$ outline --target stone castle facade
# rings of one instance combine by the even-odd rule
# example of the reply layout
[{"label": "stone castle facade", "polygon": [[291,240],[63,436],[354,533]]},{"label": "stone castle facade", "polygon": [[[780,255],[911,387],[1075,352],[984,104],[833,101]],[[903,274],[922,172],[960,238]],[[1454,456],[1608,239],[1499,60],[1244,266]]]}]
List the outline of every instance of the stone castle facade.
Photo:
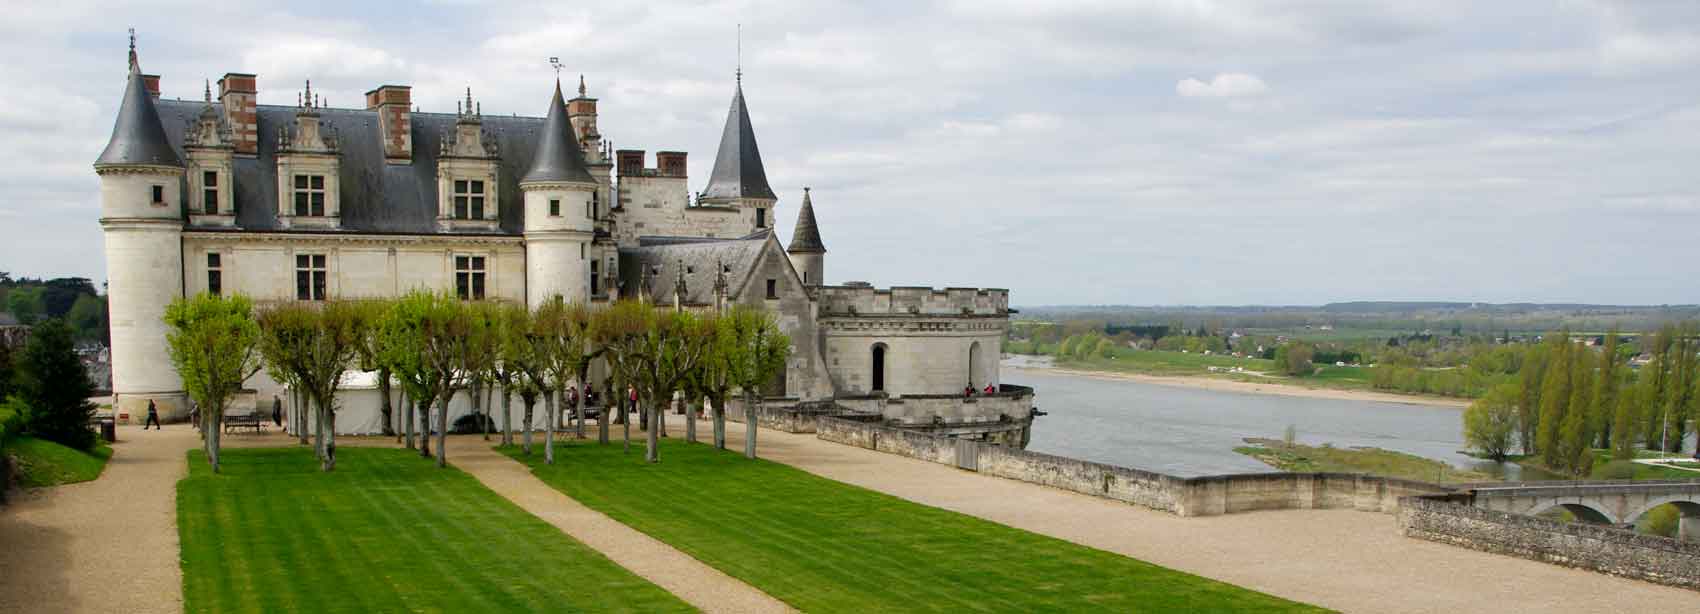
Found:
[{"label": "stone castle facade", "polygon": [[[260,303],[396,296],[415,288],[451,291],[465,299],[539,303],[555,295],[590,305],[631,297],[703,311],[743,303],[772,311],[794,345],[788,369],[768,392],[771,404],[832,402],[867,412],[888,412],[887,422],[947,430],[961,436],[1024,440],[1031,417],[1031,390],[999,386],[998,360],[1010,310],[1005,289],[827,286],[825,249],[808,188],[804,188],[790,243],[782,246],[774,230],[781,198],[769,186],[739,78],[709,180],[694,196],[686,170],[687,152],[659,150],[651,167],[643,150],[612,150],[598,126],[598,104],[580,79],[576,97],[566,99],[557,80],[544,117],[484,116],[469,90],[454,114],[418,112],[409,86],[381,85],[367,92],[364,109],[326,108],[306,83],[295,106],[257,105],[258,76],[229,72],[198,101],[160,100],[158,76],[143,74],[132,46],[128,79],[110,142],[97,160],[109,281],[115,414],[138,421],[153,400],[167,417],[185,416],[187,401],[166,352],[163,310],[175,297],[202,292],[241,293]],[[951,403],[969,387],[981,391],[990,384],[1001,403]],[[260,375],[254,386],[265,400],[280,388]]]}]

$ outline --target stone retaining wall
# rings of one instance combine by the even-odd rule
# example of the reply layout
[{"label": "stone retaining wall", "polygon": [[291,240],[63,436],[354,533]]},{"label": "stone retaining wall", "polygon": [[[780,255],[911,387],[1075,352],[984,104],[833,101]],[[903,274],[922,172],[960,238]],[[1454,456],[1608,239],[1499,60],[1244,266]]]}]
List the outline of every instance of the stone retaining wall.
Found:
[{"label": "stone retaining wall", "polygon": [[1682,541],[1582,523],[1560,523],[1537,517],[1513,514],[1468,506],[1434,497],[1410,497],[1399,502],[1398,522],[1403,535],[1467,548],[1600,572],[1700,591],[1700,543]]},{"label": "stone retaining wall", "polygon": [[1016,448],[934,436],[870,423],[823,416],[818,419],[816,432],[819,439],[935,462],[999,477],[1127,502],[1183,516],[1205,516],[1265,509],[1307,509],[1340,508],[1391,513],[1396,511],[1401,497],[1451,492],[1450,488],[1427,483],[1354,474],[1320,473],[1271,473],[1182,478],[1154,472],[1027,451]]}]

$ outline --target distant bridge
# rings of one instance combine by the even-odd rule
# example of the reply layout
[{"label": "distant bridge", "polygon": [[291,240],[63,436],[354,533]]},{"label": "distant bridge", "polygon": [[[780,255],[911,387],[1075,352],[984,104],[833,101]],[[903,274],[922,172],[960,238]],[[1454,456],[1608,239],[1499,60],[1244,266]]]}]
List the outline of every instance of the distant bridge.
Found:
[{"label": "distant bridge", "polygon": [[1516,514],[1537,515],[1559,508],[1569,511],[1582,521],[1613,526],[1631,525],[1652,509],[1664,504],[1674,504],[1680,511],[1679,539],[1700,541],[1700,480],[1662,480],[1658,481],[1579,481],[1502,483],[1469,485],[1460,490],[1470,498],[1470,504],[1476,507]]}]

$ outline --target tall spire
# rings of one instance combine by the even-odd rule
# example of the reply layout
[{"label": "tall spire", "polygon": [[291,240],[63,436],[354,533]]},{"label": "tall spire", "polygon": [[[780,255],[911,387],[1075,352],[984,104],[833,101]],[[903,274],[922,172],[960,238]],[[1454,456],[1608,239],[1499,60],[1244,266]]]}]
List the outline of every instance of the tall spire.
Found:
[{"label": "tall spire", "polygon": [[796,225],[787,252],[792,253],[825,253],[826,249],[821,239],[816,218],[813,211],[809,188],[805,187],[803,200],[799,210]]},{"label": "tall spire", "polygon": [[778,200],[768,183],[740,83],[736,88],[729,110],[716,158],[708,184],[701,196],[708,199],[725,199],[748,198]]},{"label": "tall spire", "polygon": [[140,69],[134,45],[134,29],[130,30],[129,68],[127,82],[109,142],[95,163],[96,168],[109,165],[145,165],[183,168],[183,164],[180,157],[167,138],[152,96],[148,91]]},{"label": "tall spire", "polygon": [[583,154],[568,118],[558,76],[554,92],[529,170],[522,176],[521,183],[534,182],[575,182],[592,183],[596,180],[586,170]]}]

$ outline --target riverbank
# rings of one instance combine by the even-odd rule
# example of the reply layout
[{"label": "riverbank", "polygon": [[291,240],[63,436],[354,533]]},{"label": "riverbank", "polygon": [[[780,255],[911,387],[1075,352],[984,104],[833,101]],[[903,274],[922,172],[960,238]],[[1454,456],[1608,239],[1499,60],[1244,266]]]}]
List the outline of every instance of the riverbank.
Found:
[{"label": "riverbank", "polygon": [[1103,379],[1131,381],[1168,386],[1197,388],[1228,392],[1328,399],[1393,403],[1458,408],[1468,407],[1469,400],[1440,397],[1408,395],[1373,391],[1329,388],[1316,388],[1274,381],[1267,382],[1226,379],[1204,375],[1154,375],[1039,366],[1038,362],[1029,362],[1022,366],[1006,364],[1006,368],[1028,371],[1062,374]]},{"label": "riverbank", "polygon": [[1247,446],[1236,447],[1235,452],[1247,455],[1278,469],[1289,472],[1321,472],[1362,473],[1379,476],[1438,483],[1454,483],[1495,481],[1495,477],[1484,473],[1456,468],[1447,463],[1414,455],[1372,447],[1355,447],[1311,446],[1266,438],[1246,438]]}]

